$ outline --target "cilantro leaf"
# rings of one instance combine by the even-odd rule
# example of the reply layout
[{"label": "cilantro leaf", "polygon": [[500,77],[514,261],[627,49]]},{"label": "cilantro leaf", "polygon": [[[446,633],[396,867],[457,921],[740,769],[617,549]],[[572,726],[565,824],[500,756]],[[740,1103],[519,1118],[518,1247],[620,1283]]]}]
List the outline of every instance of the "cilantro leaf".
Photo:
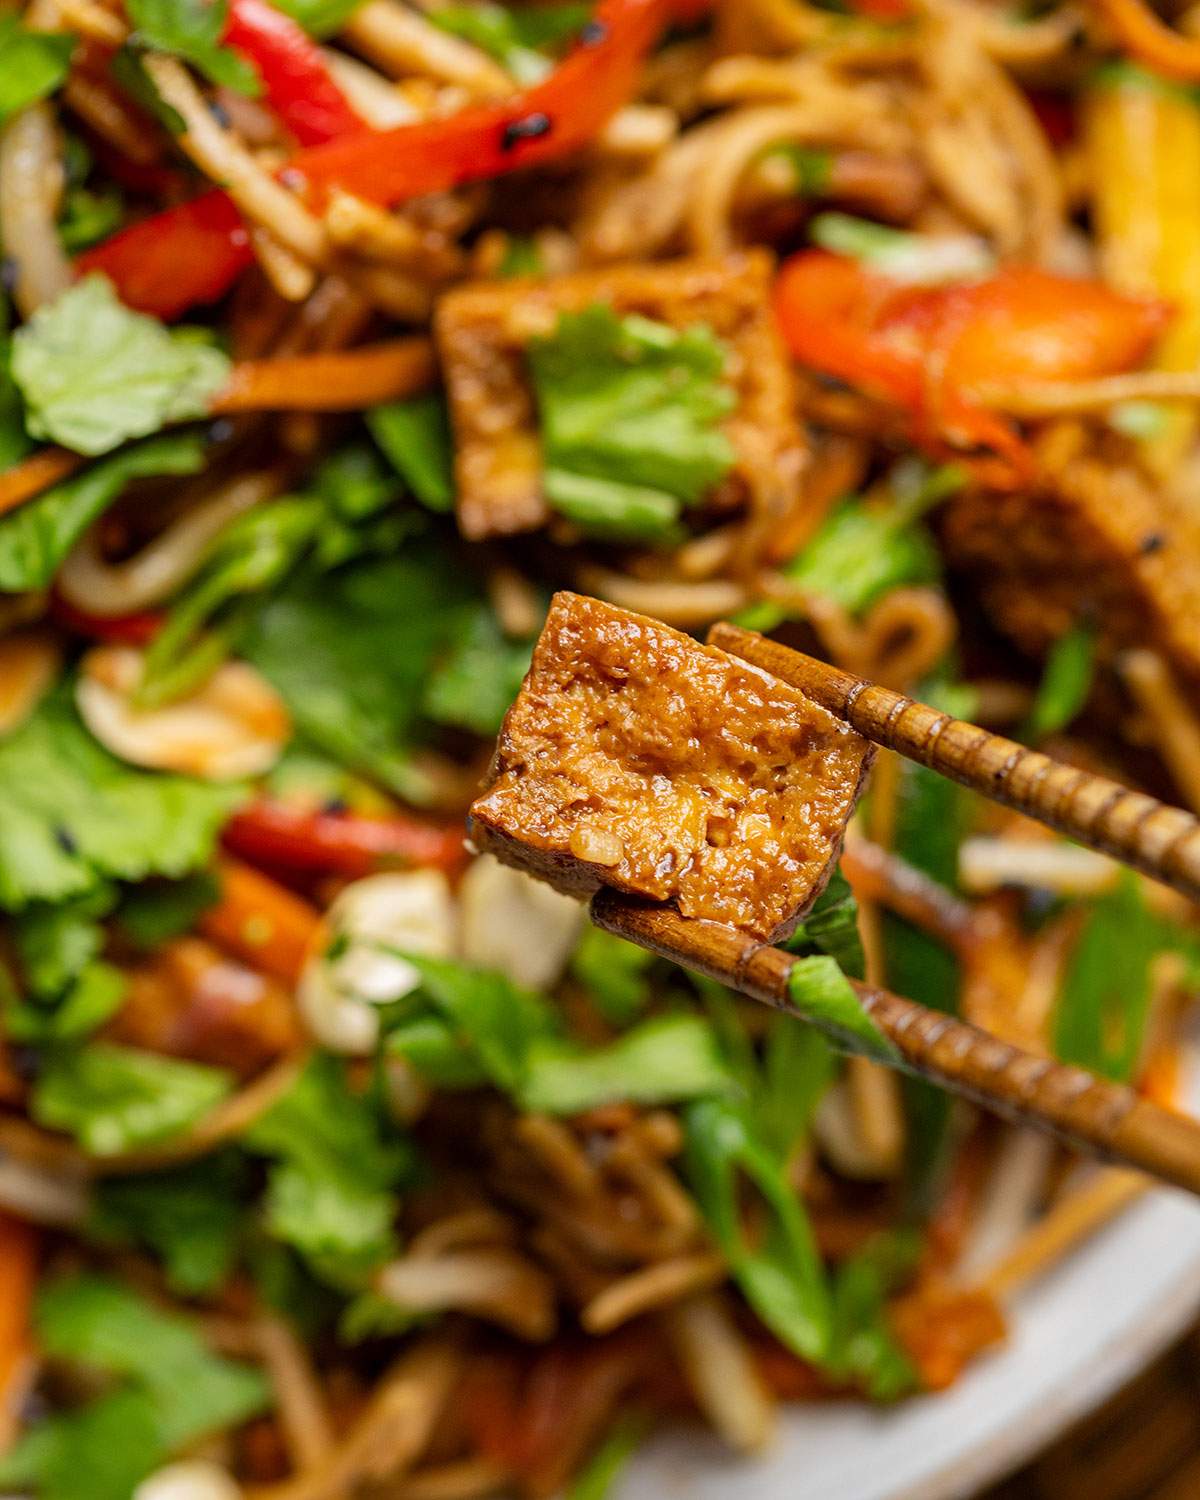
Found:
[{"label": "cilantro leaf", "polygon": [[453,443],[445,397],[439,394],[431,394],[374,408],[366,413],[366,424],[374,440],[415,497],[430,511],[449,513],[454,505]]},{"label": "cilantro leaf", "polygon": [[529,1050],[518,1095],[523,1110],[563,1115],[573,1114],[611,1102],[629,1101],[646,1104],[674,1103],[726,1092],[733,1082],[710,1026],[699,1015],[681,1014],[652,1018],[635,1026],[607,1046],[587,1049],[563,1041],[539,1040]]},{"label": "cilantro leaf", "polygon": [[238,789],[134,768],[113,757],[87,733],[65,691],[52,693],[26,722],[0,742],[0,907],[18,911],[33,901],[60,901],[92,891],[107,878],[136,881],[155,874],[179,877],[207,862],[223,820],[241,795]]},{"label": "cilantro leaf", "polygon": [[442,548],[425,542],[391,558],[363,560],[323,578],[297,577],[263,602],[240,640],[240,651],[259,668],[283,695],[298,731],[312,746],[410,800],[427,801],[428,790],[410,754],[431,665],[444,647],[457,608],[473,596],[472,581]]},{"label": "cilantro leaf", "polygon": [[212,82],[253,97],[261,93],[261,81],[255,67],[237,52],[221,45],[228,13],[228,0],[127,0],[127,11],[134,26],[136,42],[146,48],[175,55],[192,64]]},{"label": "cilantro leaf", "polygon": [[563,1037],[556,1008],[544,998],[520,988],[502,974],[447,960],[403,954],[421,976],[421,987],[404,998],[388,1035],[388,1052],[405,1057],[420,1074],[443,1088],[475,1087],[486,1081],[513,1097],[523,1110],[570,1115],[615,1099],[666,1104],[726,1091],[733,1082],[709,1023],[694,1014],[672,1014],[643,1021],[606,1046],[586,1048]]},{"label": "cilantro leaf", "polygon": [[141,949],[150,950],[170,939],[191,930],[198,916],[220,899],[220,884],[214,873],[201,871],[174,881],[150,881],[131,888],[123,897],[117,917],[121,933]]},{"label": "cilantro leaf", "polygon": [[97,959],[105,938],[99,919],[110,910],[115,896],[109,887],[101,886],[81,899],[59,905],[36,903],[17,916],[12,927],[14,949],[19,959],[24,997],[0,984],[0,997],[6,1033],[11,1039],[27,1043],[74,1040],[93,1031],[113,1014],[125,995],[126,981],[120,971]]},{"label": "cilantro leaf", "polygon": [[421,702],[425,715],[434,722],[464,729],[486,738],[494,737],[528,670],[532,653],[532,641],[513,641],[504,635],[493,611],[486,601],[481,600],[464,606],[451,623],[445,654],[434,664]]},{"label": "cilantro leaf", "polygon": [[37,1123],[72,1134],[91,1155],[111,1155],[161,1141],[180,1133],[212,1109],[231,1090],[233,1079],[224,1070],[106,1042],[91,1042],[78,1047],[55,1049],[49,1054],[34,1086],[30,1110]]},{"label": "cilantro leaf", "polygon": [[298,1249],[316,1273],[335,1284],[352,1286],[394,1251],[395,1187],[413,1176],[416,1158],[408,1140],[389,1130],[369,1100],[349,1089],[342,1061],[322,1054],[309,1063],[290,1091],[250,1128],[242,1140],[248,1150],[274,1159],[268,1178],[266,1208],[268,1229],[278,1239]]},{"label": "cilantro leaf", "polygon": [[135,1488],[157,1465],[162,1457],[158,1406],[153,1395],[145,1389],[129,1386],[97,1399],[74,1412],[49,1418],[36,1426],[0,1459],[0,1484],[6,1488],[36,1488],[39,1500],[129,1500]]},{"label": "cilantro leaf", "polygon": [[604,516],[607,533],[626,524],[640,537],[651,525],[660,532],[677,516],[680,506],[698,502],[731,470],[737,456],[721,425],[737,403],[725,378],[726,348],[704,324],[680,331],[637,315],[618,316],[609,306],[598,303],[580,312],[563,314],[553,334],[530,341],[527,358],[539,411],[548,498],[594,525]]},{"label": "cilantro leaf", "polygon": [[0,519],[0,589],[16,592],[47,587],[62,561],[87,528],[117,500],[128,485],[139,478],[196,473],[204,464],[203,445],[195,436],[173,435],[155,438],[108,457]]},{"label": "cilantro leaf", "polygon": [[83,1377],[85,1388],[98,1379],[119,1382],[114,1390],[76,1409],[39,1422],[0,1459],[0,1486],[36,1491],[42,1500],[128,1500],[139,1482],[171,1456],[209,1436],[241,1424],[269,1407],[269,1387],[257,1369],[211,1354],[190,1321],[160,1310],[123,1285],[95,1275],[76,1275],[44,1286],[35,1305],[35,1324],[39,1346],[57,1362],[73,1366]]},{"label": "cilantro leaf", "polygon": [[106,277],[93,274],[72,285],[53,302],[39,309],[13,337],[12,372],[25,400],[28,432],[88,455],[103,454],[132,438],[145,436],[170,423],[205,416],[213,396],[226,383],[231,366],[227,355],[187,329],[169,330],[156,319],[123,306]]},{"label": "cilantro leaf", "polygon": [[[850,497],[833,510],[809,542],[782,570],[796,585],[831,599],[853,614],[862,615],[885,594],[898,587],[938,582],[941,575],[940,558],[934,541],[918,518],[962,485],[962,471],[951,465],[927,471],[924,465],[899,465],[893,476],[893,496],[887,504]],[[738,618],[747,628],[771,631],[787,617],[784,609],[766,602],[743,612]]]},{"label": "cilantro leaf", "polygon": [[43,32],[28,29],[15,14],[0,11],[0,124],[57,90],[67,77],[76,38],[68,34]]},{"label": "cilantro leaf", "polygon": [[146,1246],[162,1259],[168,1286],[185,1297],[215,1292],[226,1280],[234,1264],[248,1179],[244,1159],[229,1150],[170,1170],[127,1177],[103,1177],[94,1188],[91,1213],[84,1227],[88,1237],[102,1244]]},{"label": "cilantro leaf", "polygon": [[485,1077],[503,1091],[517,1095],[525,1082],[529,1052],[537,1041],[553,1041],[561,1035],[557,1013],[549,1000],[523,989],[498,972],[472,968],[459,962],[407,954],[401,955],[419,972],[422,987],[404,1000],[405,1011],[411,1015],[422,1001],[429,1002],[465,1050],[476,1058]]}]

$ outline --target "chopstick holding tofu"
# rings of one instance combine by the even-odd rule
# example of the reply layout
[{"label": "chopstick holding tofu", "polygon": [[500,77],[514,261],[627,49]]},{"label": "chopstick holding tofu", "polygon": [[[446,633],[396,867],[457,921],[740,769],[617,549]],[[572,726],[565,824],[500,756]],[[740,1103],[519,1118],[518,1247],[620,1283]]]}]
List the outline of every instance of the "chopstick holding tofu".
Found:
[{"label": "chopstick holding tofu", "polygon": [[[485,791],[471,809],[471,831],[478,846],[570,894],[590,898],[597,925],[770,1005],[799,1013],[854,1050],[857,1039],[830,1005],[807,1006],[795,983],[797,959],[765,945],[790,934],[818,897],[834,866],[878,741],[1125,858],[1195,894],[1189,851],[1200,850],[1200,823],[1187,814],[1039,756],[1034,789],[1021,799],[1008,788],[1030,752],[747,632],[720,625],[711,633],[737,656],[600,601],[562,592],[556,595],[522,689],[505,720]],[[1140,1099],[1134,1091],[1007,1045],[985,1032],[872,986],[844,984],[844,999],[894,1063],[1003,1113],[1200,1193],[1200,1124]],[[1119,810],[1133,798],[1138,816],[1131,831],[1110,827],[1103,809]],[[908,712],[920,722],[912,737],[902,726]],[[1069,795],[1056,795],[1058,773],[1068,777]],[[1014,775],[996,777],[995,754]]]}]

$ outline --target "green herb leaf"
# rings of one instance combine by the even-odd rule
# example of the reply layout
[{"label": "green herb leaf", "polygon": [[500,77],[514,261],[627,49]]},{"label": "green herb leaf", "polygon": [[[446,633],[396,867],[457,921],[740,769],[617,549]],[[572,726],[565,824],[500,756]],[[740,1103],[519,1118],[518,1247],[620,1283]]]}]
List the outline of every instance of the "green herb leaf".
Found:
[{"label": "green herb leaf", "polygon": [[445,654],[434,664],[423,695],[422,706],[425,716],[437,723],[467,730],[487,739],[498,734],[504,715],[519,690],[530,663],[533,642],[511,640],[503,634],[491,606],[482,600],[463,607],[451,624]]},{"label": "green herb leaf", "polygon": [[650,998],[649,972],[656,958],[645,949],[609,934],[589,924],[585,928],[571,962],[571,971],[576,980],[586,989],[601,1015],[613,1025],[626,1026],[644,1009]]},{"label": "green herb leaf", "polygon": [[364,414],[368,429],[379,447],[415,497],[431,511],[445,513],[453,510],[455,495],[453,464],[453,441],[445,398],[440,394],[431,394],[377,407]]},{"label": "green herb leaf", "polygon": [[910,1277],[920,1253],[921,1237],[910,1229],[880,1235],[840,1266],[833,1283],[833,1322],[830,1370],[838,1379],[851,1382],[873,1401],[890,1402],[913,1393],[921,1387],[918,1373],[892,1331],[887,1318],[887,1295]]},{"label": "green herb leaf", "polygon": [[227,381],[231,366],[227,355],[187,329],[169,330],[156,319],[123,306],[105,277],[91,274],[42,308],[13,336],[12,373],[25,399],[29,432],[91,456],[105,453],[130,439],[147,435],[167,424],[205,416],[213,396]]},{"label": "green herb leaf", "polygon": [[788,1014],[772,1017],[763,1046],[761,1074],[751,1085],[750,1096],[756,1134],[780,1161],[789,1161],[797,1148],[807,1139],[819,1103],[838,1072],[838,1058],[824,1036],[813,1027]]},{"label": "green herb leaf", "polygon": [[182,1296],[199,1296],[216,1291],[225,1283],[233,1267],[248,1184],[245,1162],[237,1153],[228,1150],[170,1170],[127,1177],[102,1177],[94,1188],[91,1212],[84,1228],[88,1237],[102,1244],[146,1247],[162,1261],[168,1285]]},{"label": "green herb leaf", "polygon": [[818,214],[808,225],[813,242],[827,250],[858,259],[890,279],[914,285],[936,285],[988,276],[995,268],[995,260],[985,241],[970,235],[923,235],[897,230],[872,221],[836,212]]},{"label": "green herb leaf", "polygon": [[809,914],[798,926],[786,944],[788,950],[802,955],[825,954],[833,958],[844,973],[853,978],[864,979],[866,965],[864,948],[860,932],[857,901],[839,866],[833,873]]},{"label": "green herb leaf", "polygon": [[789,996],[805,1019],[815,1024],[849,1050],[886,1062],[895,1062],[896,1050],[877,1028],[834,959],[825,954],[799,959],[789,974]]},{"label": "green herb leaf", "polygon": [[57,902],[93,891],[108,879],[136,881],[155,875],[179,877],[207,862],[224,819],[242,795],[239,789],[136,769],[112,757],[85,731],[65,690],[53,693],[25,723],[0,743],[0,907],[18,911],[34,901]]},{"label": "green herb leaf", "polygon": [[710,1026],[697,1015],[679,1014],[649,1019],[637,1025],[607,1046],[587,1050],[564,1041],[535,1040],[525,1061],[524,1077],[517,1094],[525,1111],[570,1115],[611,1102],[628,1101],[644,1104],[676,1103],[728,1091],[733,1083]]},{"label": "green herb leaf", "polygon": [[16,15],[6,10],[0,14],[0,124],[56,91],[67,78],[76,38],[70,34],[43,32],[28,29]]},{"label": "green herb leaf", "polygon": [[537,49],[558,43],[577,34],[590,16],[589,6],[574,3],[515,8],[483,0],[474,4],[442,4],[430,10],[427,17],[442,29],[471,42],[499,62],[520,84],[537,83],[550,69],[552,62]]},{"label": "green herb leaf", "polygon": [[125,216],[125,208],[120,193],[114,190],[97,193],[82,186],[71,188],[65,196],[58,220],[58,234],[64,249],[71,255],[75,255],[107,238],[119,228]]},{"label": "green herb leaf", "polygon": [[323,39],[340,31],[349,17],[364,0],[277,0],[278,8],[298,22],[312,36]]},{"label": "green herb leaf", "polygon": [[198,916],[220,899],[220,883],[212,873],[203,871],[174,881],[151,881],[132,888],[123,898],[117,919],[123,934],[137,946],[147,950],[155,948],[168,940],[191,930]]},{"label": "green herb leaf", "polygon": [[[681,331],[639,316],[618,316],[610,307],[598,303],[578,313],[562,314],[554,334],[530,341],[527,358],[539,410],[548,495],[554,504],[583,507],[594,525],[606,502],[616,517],[636,503],[640,524],[648,524],[648,491],[687,505],[700,501],[733,467],[736,455],[722,424],[737,402],[725,379],[726,349],[703,324]],[[603,481],[619,490],[581,484],[580,480]],[[656,524],[661,528],[667,508],[661,502]]]},{"label": "green herb leaf", "polygon": [[579,474],[567,469],[547,467],[542,478],[545,498],[562,515],[595,537],[615,541],[641,542],[649,545],[664,546],[678,543],[684,534],[679,521],[682,505],[677,498],[662,491],[625,483],[614,479]]},{"label": "green herb leaf", "polygon": [[315,1056],[290,1091],[250,1128],[242,1140],[248,1150],[272,1158],[266,1198],[267,1225],[273,1236],[298,1250],[316,1273],[333,1284],[352,1287],[395,1250],[396,1187],[413,1177],[417,1162],[410,1142],[389,1130],[369,1100],[349,1089],[342,1061],[326,1055]]},{"label": "green herb leaf", "polygon": [[0,996],[6,1033],[13,1040],[31,1044],[73,1040],[89,1034],[112,1015],[125,995],[126,982],[119,970],[96,960],[105,938],[99,921],[110,909],[116,896],[107,886],[101,886],[81,899],[59,905],[34,904],[12,922],[13,943],[20,963],[23,997],[14,986],[0,985]]},{"label": "green herb leaf", "polygon": [[645,1420],[635,1415],[628,1415],[618,1420],[576,1477],[567,1493],[566,1500],[609,1500],[627,1465],[646,1434],[648,1426]]},{"label": "green herb leaf", "polygon": [[183,1131],[208,1112],[230,1091],[234,1079],[223,1070],[106,1042],[94,1042],[50,1052],[31,1094],[31,1112],[37,1123],[72,1134],[91,1155],[106,1156],[163,1141]]},{"label": "green herb leaf", "polygon": [[1061,637],[1051,648],[1032,709],[1023,731],[1024,738],[1035,744],[1067,727],[1082,709],[1089,695],[1094,678],[1097,634],[1093,626],[1078,625]]},{"label": "green herb leaf", "polygon": [[65,1415],[51,1417],[32,1428],[0,1460],[0,1485],[7,1489],[36,1488],[39,1500],[130,1500],[135,1488],[166,1456],[161,1450],[159,1409],[155,1397],[145,1389],[128,1386]]},{"label": "green herb leaf", "polygon": [[0,589],[15,592],[47,587],[70,550],[92,523],[106,511],[136,479],[195,473],[204,466],[204,449],[199,438],[183,434],[158,437],[108,457],[0,519]]},{"label": "green herb leaf", "polygon": [[555,1007],[540,996],[519,988],[502,974],[453,962],[406,953],[402,955],[421,975],[421,990],[405,1000],[405,1008],[413,1011],[422,1000],[428,1001],[457,1035],[459,1041],[475,1055],[489,1080],[508,1094],[519,1094],[525,1082],[528,1056],[537,1041],[554,1041],[561,1033]]},{"label": "green herb leaf", "polygon": [[1096,901],[1068,963],[1055,1013],[1054,1036],[1056,1055],[1062,1060],[1123,1083],[1131,1079],[1140,1058],[1151,994],[1151,962],[1168,944],[1163,923],[1148,909],[1134,874],[1124,871],[1116,888]]},{"label": "green herb leaf", "polygon": [[175,55],[193,65],[212,82],[252,97],[261,93],[261,81],[255,67],[237,52],[221,45],[228,15],[228,0],[127,0],[126,9],[135,28],[135,42],[142,47]]},{"label": "green herb leaf", "polygon": [[311,745],[410,800],[425,801],[429,792],[412,762],[411,749],[432,664],[443,650],[458,607],[473,597],[472,580],[440,546],[422,543],[393,558],[363,561],[321,578],[298,577],[262,604],[240,641],[240,649],[283,694],[298,731]]},{"label": "green herb leaf", "polygon": [[[893,503],[885,506],[851,498],[837,506],[799,555],[782,569],[796,585],[831,599],[859,617],[879,599],[896,588],[937,582],[941,573],[938,551],[926,529],[917,523],[910,507]],[[785,610],[769,602],[744,611],[738,618],[749,628],[766,631],[776,628],[786,617]],[[946,470],[955,477],[946,484],[961,482],[956,470]]]},{"label": "green herb leaf", "polygon": [[[822,1264],[805,1211],[787,1178],[786,1167],[755,1137],[745,1110],[730,1100],[706,1099],[688,1106],[685,1115],[686,1138],[685,1167],[699,1206],[746,1299],[765,1325],[793,1352],[811,1361],[823,1361],[829,1352],[832,1330],[832,1303]],[[742,1227],[742,1194],[744,1184],[755,1188],[767,1215],[765,1231],[753,1243]]]},{"label": "green herb leaf", "polygon": [[267,1382],[258,1371],[210,1353],[189,1321],[159,1310],[122,1284],[98,1276],[80,1275],[50,1283],[38,1294],[34,1324],[42,1347],[50,1356],[82,1368],[133,1381],[153,1398],[157,1426],[156,1447],[163,1456],[198,1438],[239,1423],[264,1410],[269,1402]]}]

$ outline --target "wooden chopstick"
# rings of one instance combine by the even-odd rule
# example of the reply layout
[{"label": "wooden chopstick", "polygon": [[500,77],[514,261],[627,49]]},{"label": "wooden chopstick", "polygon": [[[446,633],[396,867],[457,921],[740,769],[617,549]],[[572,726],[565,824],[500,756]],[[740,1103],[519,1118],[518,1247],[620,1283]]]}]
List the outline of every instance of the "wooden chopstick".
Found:
[{"label": "wooden chopstick", "polygon": [[[975,1027],[874,986],[851,981],[864,1009],[897,1051],[897,1065],[1016,1122],[1047,1132],[1091,1154],[1143,1171],[1200,1196],[1200,1123],[1150,1102],[1128,1088],[1012,1046]],[[670,907],[640,903],[606,888],[592,898],[591,917],[599,927],[777,1009],[787,1011],[829,1031],[819,1016],[805,1016],[790,997],[788,977],[798,960],[782,950],[764,946],[726,924],[685,918]],[[846,1041],[840,1033],[832,1033],[840,1045]]]},{"label": "wooden chopstick", "polygon": [[1200,900],[1200,818],[1107,779],[1068,765],[752,632],[721,622],[710,629],[708,642],[788,682],[867,738],[1037,820],[1088,847],[1111,856],[1195,900]]}]

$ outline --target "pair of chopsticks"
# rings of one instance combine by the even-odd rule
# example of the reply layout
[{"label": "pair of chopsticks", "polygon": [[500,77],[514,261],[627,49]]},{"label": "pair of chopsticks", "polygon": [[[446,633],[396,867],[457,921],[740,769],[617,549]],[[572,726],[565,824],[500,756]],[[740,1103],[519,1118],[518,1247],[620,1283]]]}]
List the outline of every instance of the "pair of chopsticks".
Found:
[{"label": "pair of chopsticks", "polygon": [[[871,741],[954,779],[1170,886],[1193,900],[1200,900],[1200,819],[1108,780],[1082,771],[738,627],[723,623],[709,631],[709,642],[792,685]],[[1051,1133],[1095,1155],[1134,1167],[1200,1196],[1200,1122],[1150,1103],[1128,1088],[1010,1045],[978,1028],[871,985],[855,982],[854,987],[865,1010],[896,1051],[898,1065],[1017,1122]],[[788,977],[797,959],[720,923],[684,918],[669,907],[643,904],[604,889],[592,899],[591,918],[598,926],[776,1008],[800,1014],[789,995]]]}]

